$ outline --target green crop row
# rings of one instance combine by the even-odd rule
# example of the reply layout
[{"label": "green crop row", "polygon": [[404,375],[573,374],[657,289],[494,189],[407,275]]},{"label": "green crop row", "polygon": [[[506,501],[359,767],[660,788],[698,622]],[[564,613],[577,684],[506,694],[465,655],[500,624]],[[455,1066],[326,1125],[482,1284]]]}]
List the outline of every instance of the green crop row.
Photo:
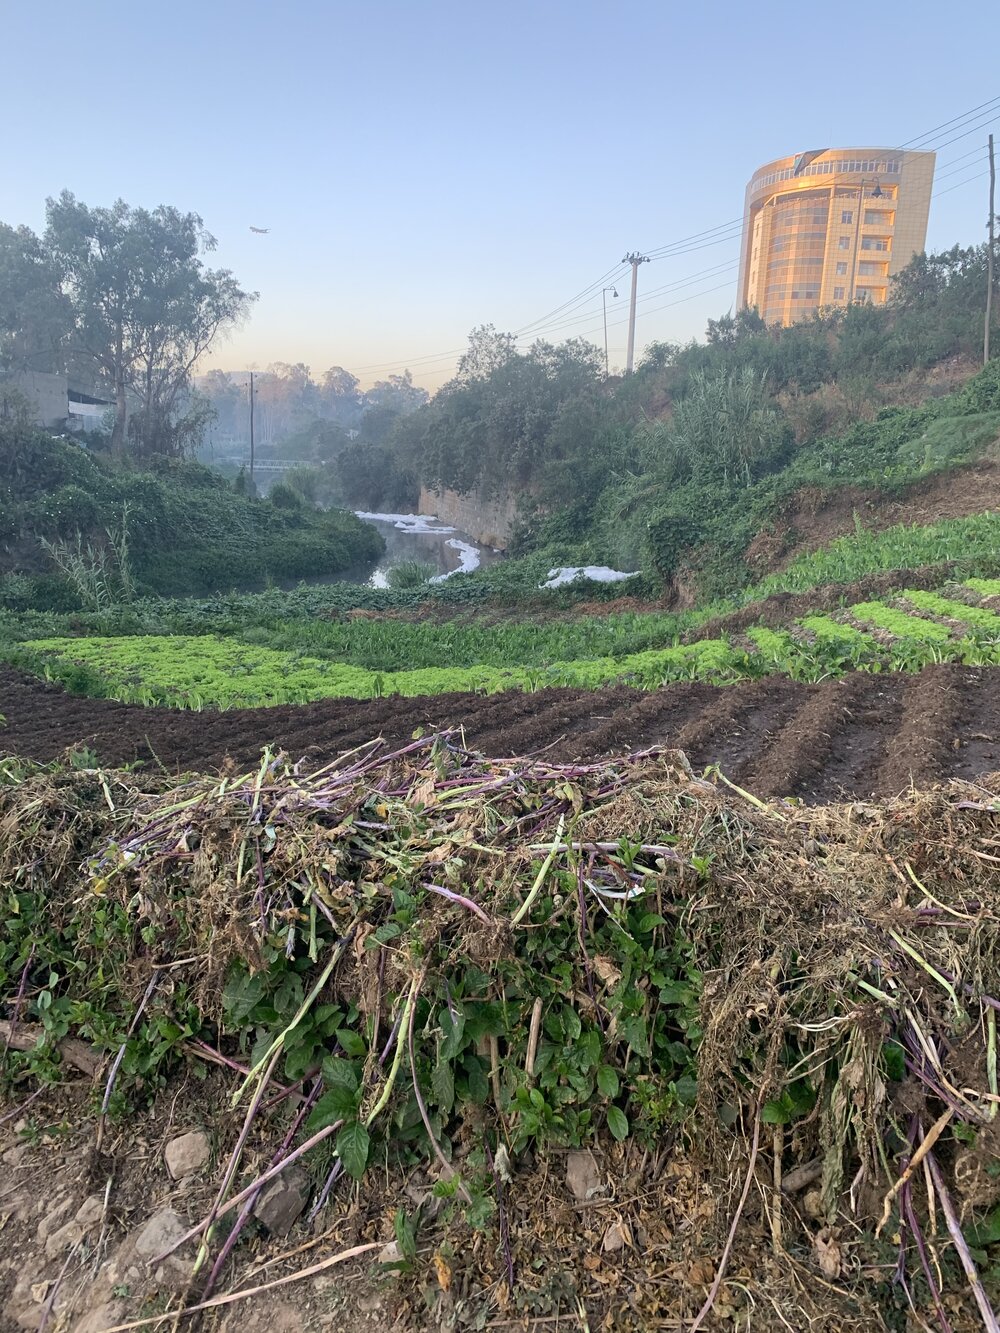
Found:
[{"label": "green crop row", "polygon": [[379,672],[262,647],[252,647],[208,635],[188,636],[35,640],[24,646],[55,677],[125,701],[198,708],[224,708],[306,702],[327,697],[367,698],[390,694],[417,696],[456,691],[493,692],[513,688],[531,690],[552,685],[594,688],[615,681],[627,681],[649,689],[669,679],[728,679],[746,673],[742,655],[721,639],[621,656],[552,663],[550,667],[505,669],[487,665],[468,667],[435,667],[395,672]]},{"label": "green crop row", "polygon": [[817,680],[855,670],[914,670],[930,662],[947,660],[979,665],[1000,663],[1000,640],[924,633],[945,628],[877,604],[854,608],[878,617],[899,639],[889,648],[859,633],[856,638],[827,634],[806,645],[786,633],[757,628],[747,634],[755,646],[748,652],[721,638],[622,656],[560,662],[542,667],[434,667],[395,672],[381,672],[262,647],[251,647],[212,636],[186,636],[39,640],[25,645],[24,663],[80,691],[133,702],[200,709],[297,704],[330,697],[369,698],[385,695],[431,696],[447,692],[495,692],[508,689],[533,690],[555,685],[595,689],[615,682],[650,689],[675,680],[705,680],[723,684],[779,672],[800,680]]},{"label": "green crop row", "polygon": [[836,539],[822,549],[798,557],[782,572],[769,577],[747,590],[742,599],[745,604],[779,592],[803,592],[827,584],[847,584],[878,573],[954,562],[965,568],[975,565],[1000,567],[1000,514],[983,513],[964,518],[945,520],[929,525],[897,525],[878,533],[859,527],[855,533]]},{"label": "green crop row", "polygon": [[922,611],[970,625],[987,632],[1000,635],[1000,615],[983,608],[952,600],[932,592],[907,590],[904,595],[906,601]]}]

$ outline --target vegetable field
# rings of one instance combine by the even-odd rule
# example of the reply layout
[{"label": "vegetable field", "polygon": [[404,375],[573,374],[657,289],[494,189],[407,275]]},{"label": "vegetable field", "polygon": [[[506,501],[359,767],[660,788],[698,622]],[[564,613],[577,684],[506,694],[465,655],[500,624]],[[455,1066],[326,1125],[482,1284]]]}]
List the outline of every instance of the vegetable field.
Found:
[{"label": "vegetable field", "polygon": [[[904,589],[884,600],[859,602],[832,613],[808,615],[780,630],[752,625],[744,634],[678,643],[671,616],[621,616],[620,640],[664,641],[641,651],[547,661],[545,631],[515,627],[510,636],[465,627],[379,624],[376,639],[364,621],[354,644],[345,631],[345,662],[211,635],[188,635],[35,639],[23,644],[26,663],[87,693],[131,703],[199,709],[301,704],[325,698],[373,699],[391,695],[410,697],[469,692],[493,694],[510,688],[531,692],[555,686],[591,689],[619,683],[651,690],[682,679],[727,684],[778,674],[813,683],[855,671],[915,671],[933,663],[954,662],[975,667],[1000,663],[1000,581],[976,579],[934,592]],[[397,661],[410,642],[418,659],[435,643],[437,662],[452,661],[478,643],[480,659],[475,665],[422,665],[409,670],[382,670],[387,654]],[[519,642],[525,648],[533,641],[538,661],[530,665],[507,665]],[[589,633],[593,644],[604,647],[614,634],[595,625]],[[589,626],[569,625],[568,639],[585,642]],[[368,644],[370,660],[358,662]]]}]

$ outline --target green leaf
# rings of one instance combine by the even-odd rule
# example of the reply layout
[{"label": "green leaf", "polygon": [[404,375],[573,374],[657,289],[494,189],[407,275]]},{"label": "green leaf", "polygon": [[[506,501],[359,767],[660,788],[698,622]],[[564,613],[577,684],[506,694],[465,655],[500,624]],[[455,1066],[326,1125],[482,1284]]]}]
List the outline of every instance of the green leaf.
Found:
[{"label": "green leaf", "polygon": [[574,1042],[580,1037],[582,1030],[582,1025],[579,1016],[574,1008],[567,1006],[563,1012],[563,1025],[566,1038],[570,1043]]},{"label": "green leaf", "polygon": [[685,1106],[694,1106],[697,1099],[697,1081],[693,1076],[684,1075],[669,1085],[680,1103]]},{"label": "green leaf", "polygon": [[623,1111],[615,1105],[608,1108],[607,1117],[608,1128],[614,1138],[620,1142],[626,1138],[629,1132],[629,1122]]},{"label": "green leaf", "polygon": [[411,1261],[416,1258],[416,1223],[414,1218],[408,1215],[404,1209],[398,1208],[394,1216],[394,1233],[401,1252],[406,1260]]},{"label": "green leaf", "polygon": [[592,1029],[582,1035],[576,1045],[577,1054],[583,1068],[592,1068],[600,1062],[601,1050],[601,1042],[599,1033]]},{"label": "green leaf", "polygon": [[466,1073],[468,1093],[471,1100],[478,1105],[484,1105],[490,1092],[483,1063],[476,1056],[467,1056],[464,1061],[464,1065]]},{"label": "green leaf", "polygon": [[358,1067],[351,1061],[341,1057],[334,1057],[328,1056],[322,1061],[321,1070],[324,1082],[328,1088],[341,1087],[349,1089],[352,1093],[356,1091],[359,1085]]},{"label": "green leaf", "polygon": [[306,1132],[311,1134],[325,1128],[339,1120],[352,1119],[356,1112],[356,1093],[344,1086],[334,1086],[320,1097],[308,1119]]},{"label": "green leaf", "polygon": [[613,1098],[619,1094],[620,1081],[617,1073],[611,1066],[600,1066],[597,1075],[598,1088],[604,1097]]},{"label": "green leaf", "polygon": [[455,1092],[453,1071],[450,1064],[443,1060],[435,1066],[431,1076],[431,1084],[435,1102],[444,1115],[449,1115],[454,1105]]},{"label": "green leaf", "polygon": [[648,1043],[645,1020],[642,1015],[635,1015],[620,1021],[618,1029],[620,1034],[638,1055],[648,1057],[650,1053]]},{"label": "green leaf", "polygon": [[965,1230],[966,1239],[969,1245],[981,1249],[1000,1242],[1000,1207],[996,1207],[981,1221]]},{"label": "green leaf", "polygon": [[462,1051],[465,1026],[465,1017],[461,1009],[457,1009],[454,1016],[449,1008],[445,1007],[439,1013],[439,1024],[443,1034],[443,1040],[441,1050],[441,1059],[448,1061],[452,1060]]},{"label": "green leaf", "polygon": [[654,913],[646,913],[640,920],[637,927],[638,932],[645,933],[650,931],[659,926],[667,924],[665,920],[661,915]]},{"label": "green leaf", "polygon": [[347,1055],[354,1057],[364,1057],[367,1049],[363,1040],[356,1032],[348,1028],[338,1028],[335,1034],[338,1041]]},{"label": "green leaf", "polygon": [[338,1135],[336,1142],[336,1150],[347,1171],[354,1179],[359,1180],[366,1170],[370,1145],[370,1138],[367,1128],[356,1120],[345,1125]]},{"label": "green leaf", "polygon": [[264,985],[261,976],[251,976],[238,972],[230,976],[223,989],[222,1002],[228,1021],[233,1027],[241,1027],[249,1015],[264,995]]}]

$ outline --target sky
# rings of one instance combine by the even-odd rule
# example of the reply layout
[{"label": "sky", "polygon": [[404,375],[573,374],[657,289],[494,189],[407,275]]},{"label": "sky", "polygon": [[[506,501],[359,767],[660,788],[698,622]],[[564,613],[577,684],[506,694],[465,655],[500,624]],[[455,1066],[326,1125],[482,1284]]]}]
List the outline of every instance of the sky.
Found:
[{"label": "sky", "polygon": [[930,250],[986,239],[986,133],[1000,133],[1000,74],[984,1],[841,0],[835,5],[637,0],[174,0],[167,4],[110,0],[0,0],[0,31],[6,51],[0,101],[5,143],[0,168],[0,220],[43,230],[46,198],[67,188],[88,204],[172,205],[198,213],[219,244],[208,260],[260,294],[249,321],[220,346],[204,368],[263,368],[273,361],[347,367],[366,384],[407,369],[431,391],[450,378],[471,329],[483,323],[530,338],[584,336],[603,348],[601,287],[616,280],[619,299],[607,293],[610,364],[624,365],[628,284],[615,279],[626,251],[668,251],[640,269],[636,345],[702,336],[707,320],[735,307],[739,238],[745,184],[759,164],[823,145],[941,146],[927,242]]}]

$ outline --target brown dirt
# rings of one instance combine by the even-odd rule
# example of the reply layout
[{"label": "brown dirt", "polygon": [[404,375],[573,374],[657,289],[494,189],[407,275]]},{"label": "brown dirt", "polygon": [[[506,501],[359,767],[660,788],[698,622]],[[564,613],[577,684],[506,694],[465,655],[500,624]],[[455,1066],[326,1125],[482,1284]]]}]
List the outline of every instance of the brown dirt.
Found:
[{"label": "brown dirt", "polygon": [[923,525],[977,514],[1000,507],[1000,460],[985,457],[969,467],[953,469],[929,477],[909,487],[900,495],[891,497],[852,487],[825,490],[807,489],[797,493],[780,521],[779,532],[791,529],[804,535],[790,544],[782,543],[780,558],[766,565],[768,572],[783,568],[800,555],[813,551],[855,530],[855,514],[867,529],[878,532],[901,523]]},{"label": "brown dirt", "polygon": [[72,746],[86,746],[105,764],[161,764],[170,771],[221,769],[228,761],[243,766],[253,763],[266,743],[317,764],[379,735],[391,746],[408,743],[415,730],[463,726],[469,746],[499,756],[540,751],[559,761],[586,760],[656,745],[680,746],[698,769],[716,763],[734,780],[767,797],[796,795],[812,801],[894,795],[915,780],[926,784],[954,777],[971,779],[1000,768],[1000,668],[968,668],[940,664],[915,675],[859,674],[815,685],[777,677],[723,689],[702,683],[677,683],[649,693],[621,687],[596,691],[559,689],[491,695],[449,694],[431,698],[366,700],[332,699],[301,706],[199,713],[133,706],[69,695],[59,688],[12,670],[0,670],[0,710],[7,720],[0,732],[0,750],[47,763]]}]

